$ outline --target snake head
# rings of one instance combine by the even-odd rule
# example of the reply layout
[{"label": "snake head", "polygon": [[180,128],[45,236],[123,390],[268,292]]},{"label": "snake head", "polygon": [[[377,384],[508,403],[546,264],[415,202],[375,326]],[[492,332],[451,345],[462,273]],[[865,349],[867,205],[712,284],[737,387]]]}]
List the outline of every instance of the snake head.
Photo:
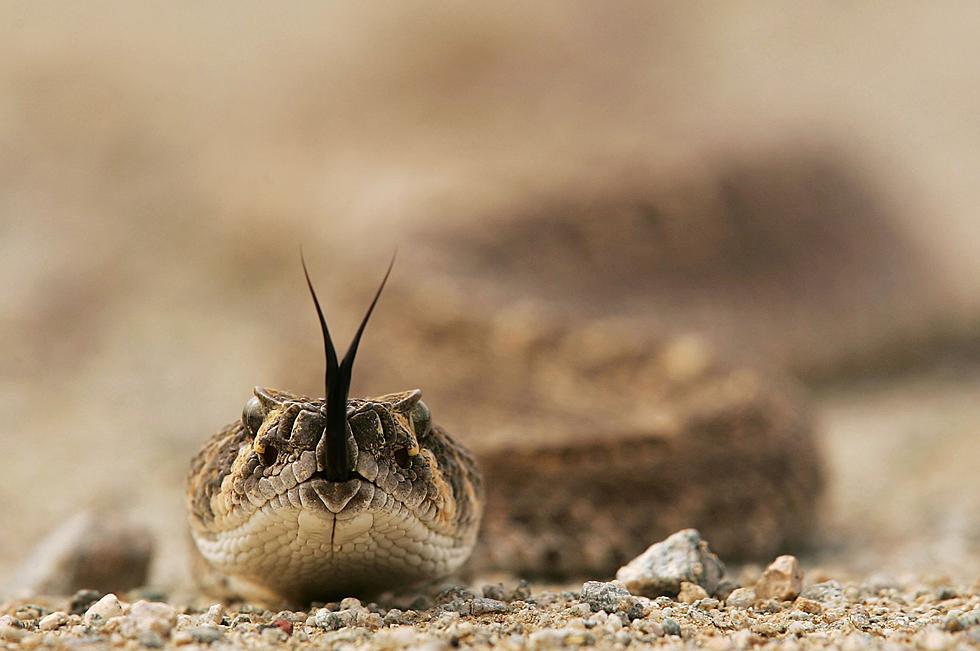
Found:
[{"label": "snake head", "polygon": [[245,405],[240,420],[216,435],[194,459],[188,481],[192,537],[205,560],[243,594],[273,594],[298,603],[353,594],[373,594],[390,587],[428,581],[456,570],[469,554],[476,538],[483,498],[479,471],[470,453],[432,422],[432,416],[418,389],[356,400],[348,397],[354,358],[364,329],[392,267],[386,273],[344,357],[339,361],[304,261],[304,272],[322,330],[326,360],[325,397],[317,399],[257,386]]}]

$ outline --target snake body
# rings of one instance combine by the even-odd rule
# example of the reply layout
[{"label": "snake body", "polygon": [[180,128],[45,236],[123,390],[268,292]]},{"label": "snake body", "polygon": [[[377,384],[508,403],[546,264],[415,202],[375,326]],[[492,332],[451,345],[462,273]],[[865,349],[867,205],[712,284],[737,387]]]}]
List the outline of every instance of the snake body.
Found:
[{"label": "snake body", "polygon": [[454,571],[465,561],[475,542],[483,500],[481,475],[471,454],[431,421],[430,411],[418,390],[347,402],[347,441],[351,474],[346,481],[330,481],[324,474],[329,462],[322,401],[257,387],[240,420],[213,436],[192,462],[187,491],[192,538],[207,570],[218,576],[226,594],[255,600],[300,603],[352,595],[364,596],[441,577]]}]

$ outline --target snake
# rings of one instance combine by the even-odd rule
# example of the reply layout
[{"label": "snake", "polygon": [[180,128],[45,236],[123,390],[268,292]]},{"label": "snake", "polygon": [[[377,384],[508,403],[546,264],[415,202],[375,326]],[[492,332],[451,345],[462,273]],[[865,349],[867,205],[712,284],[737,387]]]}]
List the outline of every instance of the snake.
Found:
[{"label": "snake", "polygon": [[241,417],[211,437],[192,461],[187,483],[187,506],[198,582],[207,592],[259,602],[300,604],[349,596],[365,596],[432,581],[455,572],[469,556],[475,544],[484,502],[482,476],[474,456],[433,420],[432,413],[418,389],[365,398],[348,397],[355,355],[362,335],[394,265],[394,257],[346,353],[340,361],[304,259],[303,270],[323,334],[326,363],[324,397],[319,399],[257,386],[243,408]]}]

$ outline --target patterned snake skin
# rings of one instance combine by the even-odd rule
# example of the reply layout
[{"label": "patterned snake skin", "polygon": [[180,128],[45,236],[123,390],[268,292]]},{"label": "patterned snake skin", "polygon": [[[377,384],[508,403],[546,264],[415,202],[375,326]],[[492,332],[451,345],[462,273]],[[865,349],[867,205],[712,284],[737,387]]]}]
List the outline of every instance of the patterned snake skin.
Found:
[{"label": "patterned snake skin", "polygon": [[366,595],[434,579],[451,573],[466,560],[475,542],[483,501],[481,476],[471,454],[431,421],[430,413],[418,390],[347,402],[348,438],[352,475],[346,482],[332,482],[325,478],[327,448],[322,401],[257,387],[240,420],[215,435],[194,459],[189,476],[187,497],[193,541],[212,577],[210,591],[262,601],[304,602],[350,595]]}]

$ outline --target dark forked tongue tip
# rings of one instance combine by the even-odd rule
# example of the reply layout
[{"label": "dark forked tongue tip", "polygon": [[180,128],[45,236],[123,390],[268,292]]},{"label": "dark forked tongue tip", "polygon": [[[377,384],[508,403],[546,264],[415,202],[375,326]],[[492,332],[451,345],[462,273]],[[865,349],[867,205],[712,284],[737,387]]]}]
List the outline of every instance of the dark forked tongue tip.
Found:
[{"label": "dark forked tongue tip", "polygon": [[347,443],[347,433],[348,429],[346,416],[348,395],[351,382],[353,364],[361,338],[365,328],[391,272],[395,259],[393,255],[383,279],[343,359],[339,362],[325,318],[308,273],[301,251],[301,260],[307,284],[315,306],[322,331],[326,361],[325,381],[326,441],[326,461],[324,468],[326,478],[333,482],[343,482],[348,480],[352,474],[350,454]]}]

